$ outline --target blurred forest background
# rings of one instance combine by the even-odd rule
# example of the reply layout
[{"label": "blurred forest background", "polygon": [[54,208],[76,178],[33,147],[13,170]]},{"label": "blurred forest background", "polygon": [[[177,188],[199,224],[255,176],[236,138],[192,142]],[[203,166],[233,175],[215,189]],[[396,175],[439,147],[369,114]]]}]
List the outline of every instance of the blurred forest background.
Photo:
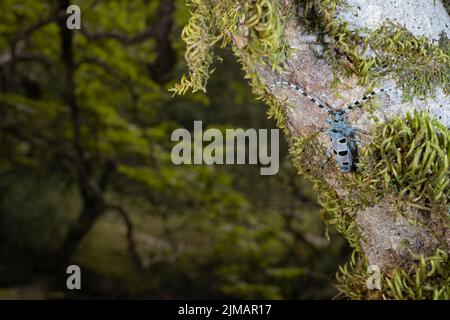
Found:
[{"label": "blurred forest background", "polygon": [[[344,241],[330,230],[331,241],[327,241],[313,190],[295,172],[287,155],[287,147],[283,140],[280,172],[274,176],[259,176],[259,166],[174,166],[170,159],[171,146],[170,135],[175,128],[193,128],[193,120],[203,120],[204,127],[229,128],[274,128],[274,121],[267,120],[266,107],[254,99],[240,69],[229,51],[220,54],[226,58],[216,66],[215,75],[208,85],[208,92],[173,98],[168,90],[186,69],[183,58],[185,47],[181,39],[182,28],[188,18],[188,9],[182,0],[80,0],[75,3],[67,0],[1,0],[0,5],[0,298],[236,298],[313,299],[334,297],[335,293],[332,283],[339,264],[348,258],[348,249]],[[65,285],[68,264],[79,264],[82,270],[82,291],[68,291]],[[82,30],[72,32],[66,28],[66,9],[71,3],[81,6]]]}]

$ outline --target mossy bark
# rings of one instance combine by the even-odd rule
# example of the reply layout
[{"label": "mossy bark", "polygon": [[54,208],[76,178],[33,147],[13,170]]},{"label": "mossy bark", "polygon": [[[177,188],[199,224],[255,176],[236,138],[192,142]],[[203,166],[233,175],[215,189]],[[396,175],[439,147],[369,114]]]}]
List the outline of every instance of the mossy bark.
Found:
[{"label": "mossy bark", "polygon": [[[424,215],[415,207],[403,208],[402,216],[416,217],[423,225],[430,225],[431,230],[409,223],[398,215],[399,211],[391,201],[401,198],[393,189],[378,192],[386,193],[384,197],[371,205],[359,203],[360,209],[353,213],[360,236],[360,243],[370,263],[387,270],[404,263],[405,256],[398,249],[401,241],[408,241],[416,253],[433,254],[438,245],[450,246],[450,229],[444,224],[435,222],[434,214]],[[266,84],[268,88],[279,80],[283,80],[298,84],[336,107],[344,106],[361,97],[366,92],[367,88],[358,84],[358,76],[354,75],[347,78],[341,78],[337,86],[332,86],[336,79],[336,70],[323,56],[324,48],[317,35],[310,33],[300,19],[290,19],[284,29],[284,39],[293,51],[286,60],[283,75],[275,71],[268,65],[261,63],[255,63],[249,58],[242,61],[250,63],[245,67],[253,71],[261,82]],[[450,126],[450,108],[448,95],[444,94],[441,88],[436,88],[435,97],[424,100],[414,99],[408,102],[402,102],[402,91],[400,87],[396,93],[383,94],[375,99],[380,109],[374,112],[368,112],[364,108],[355,110],[350,113],[349,120],[355,126],[367,132],[396,116],[405,117],[407,110],[430,111],[432,116],[440,119],[445,125]],[[270,93],[291,107],[284,110],[285,124],[291,137],[308,136],[321,131],[329,115],[289,87],[275,86],[270,89]],[[443,30],[441,21],[449,20],[444,8],[438,5],[429,7],[433,10],[412,11],[406,14],[406,9],[419,10],[415,5],[402,7],[405,21],[400,21],[401,17],[394,11],[393,16],[398,23],[403,23],[410,27],[412,32],[420,32],[420,23],[426,21],[427,30],[421,30],[431,41],[439,36]],[[344,201],[350,200],[350,190],[346,185],[346,177],[342,178],[342,174],[336,167],[320,172],[319,178],[336,192],[336,197]],[[319,166],[327,160],[324,156],[312,155],[309,159],[305,157],[299,165],[305,170],[310,166]],[[234,42],[238,48],[243,48],[248,41],[246,27],[242,26],[233,37]],[[367,8],[382,10],[389,2],[371,1],[363,1]],[[351,25],[368,25],[367,21],[361,20],[367,18],[368,14],[362,7],[363,17],[352,16]],[[326,133],[319,133],[317,141],[327,149],[332,149]],[[380,79],[381,86],[395,86],[396,82]],[[362,137],[359,148],[370,141],[369,137]],[[370,24],[379,27],[380,23],[374,16]],[[415,14],[418,25],[407,19]],[[379,117],[381,123],[375,123],[372,119],[373,115]],[[348,16],[350,12],[336,12],[344,17]],[[400,8],[404,1],[394,1]],[[389,18],[388,11],[382,11],[385,18]],[[289,1],[285,1],[285,6],[293,5]],[[436,13],[442,18],[436,20]],[[436,29],[430,27],[435,23]],[[438,234],[440,239],[435,239]]]},{"label": "mossy bark", "polygon": [[[321,0],[263,0],[206,2],[195,0],[200,16],[209,10],[207,21],[212,27],[202,52],[212,50],[211,39],[231,45],[243,68],[257,96],[264,99],[270,106],[269,113],[284,130],[291,144],[291,152],[299,172],[312,181],[318,193],[325,220],[345,236],[358,254],[359,260],[352,266],[355,277],[343,276],[346,282],[341,288],[354,288],[353,280],[361,287],[354,292],[367,292],[360,286],[366,286],[356,274],[365,275],[364,265],[378,265],[387,279],[401,269],[413,272],[417,256],[430,257],[440,250],[450,252],[450,221],[449,217],[450,189],[449,157],[450,149],[449,46],[448,42],[450,19],[442,2],[416,3],[405,0],[380,1],[372,0],[325,1]],[[331,150],[330,138],[322,130],[326,125],[328,114],[290,87],[274,85],[281,80],[297,84],[336,108],[340,108],[363,96],[372,86],[396,88],[396,90],[379,95],[371,102],[350,112],[348,119],[351,125],[369,133],[360,137],[356,170],[348,174],[341,173],[323,150]],[[354,298],[391,298],[403,295],[353,294],[342,289],[343,293]],[[196,86],[185,77],[176,91],[184,94],[186,88]],[[202,67],[205,80],[196,88],[204,90],[209,71]],[[199,83],[198,75],[191,68],[192,79]],[[450,292],[447,278],[441,285]]]}]

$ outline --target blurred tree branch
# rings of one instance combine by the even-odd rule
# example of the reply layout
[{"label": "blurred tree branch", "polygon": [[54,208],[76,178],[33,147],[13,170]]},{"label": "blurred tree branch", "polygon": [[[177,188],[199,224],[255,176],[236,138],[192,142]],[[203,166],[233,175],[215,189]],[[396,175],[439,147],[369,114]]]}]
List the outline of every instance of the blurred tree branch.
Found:
[{"label": "blurred tree branch", "polygon": [[[77,221],[71,228],[64,243],[61,248],[61,255],[64,261],[68,260],[74,253],[79,242],[89,231],[99,216],[109,208],[120,213],[127,228],[127,237],[130,253],[138,267],[143,268],[133,239],[133,229],[132,222],[127,213],[122,207],[109,204],[104,197],[104,193],[108,185],[109,177],[116,169],[116,164],[111,160],[106,160],[101,177],[97,182],[93,175],[91,159],[84,149],[81,136],[81,125],[80,110],[76,95],[75,72],[82,63],[90,63],[101,67],[111,74],[120,75],[117,71],[112,69],[107,63],[96,57],[83,58],[77,63],[74,58],[74,33],[66,28],[65,21],[61,20],[59,24],[61,39],[61,51],[65,72],[65,90],[64,99],[70,110],[72,130],[73,134],[72,141],[76,156],[78,185],[83,201],[83,208]],[[160,1],[157,13],[157,21],[153,24],[149,24],[144,31],[134,36],[129,36],[117,31],[88,32],[84,26],[80,32],[91,42],[113,39],[126,46],[139,44],[153,38],[157,38],[156,45],[157,58],[154,62],[158,67],[151,70],[156,70],[152,77],[154,81],[161,83],[167,80],[168,73],[173,67],[175,63],[174,55],[169,36],[173,24],[174,2],[170,1]],[[67,7],[70,2],[66,0],[60,3],[60,10]]]},{"label": "blurred tree branch", "polygon": [[106,207],[119,213],[123,220],[127,230],[126,235],[128,245],[128,249],[132,257],[135,266],[141,270],[143,270],[144,266],[141,258],[137,250],[137,247],[134,238],[134,228],[129,214],[123,207],[115,205],[108,205]]},{"label": "blurred tree branch", "polygon": [[155,60],[149,67],[151,78],[159,84],[165,84],[169,79],[170,72],[173,68],[176,62],[176,56],[170,37],[174,21],[173,20],[173,14],[175,9],[174,0],[160,0],[157,15],[158,18],[154,26],[155,30],[155,34],[157,58]]}]

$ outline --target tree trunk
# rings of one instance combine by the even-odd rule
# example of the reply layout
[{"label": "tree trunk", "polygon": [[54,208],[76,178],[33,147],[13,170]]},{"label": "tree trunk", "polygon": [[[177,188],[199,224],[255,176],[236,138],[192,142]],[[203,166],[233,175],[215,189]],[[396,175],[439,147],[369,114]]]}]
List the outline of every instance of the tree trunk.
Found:
[{"label": "tree trunk", "polygon": [[71,227],[69,231],[60,250],[61,259],[66,265],[74,255],[79,244],[86,234],[90,231],[97,219],[105,210],[105,208],[97,203],[94,202],[90,205],[85,205],[78,218],[75,224]]},{"label": "tree trunk", "polygon": [[[377,265],[386,270],[404,263],[405,257],[400,245],[407,241],[415,253],[431,254],[438,247],[443,245],[448,250],[450,243],[450,228],[438,217],[413,207],[406,208],[402,215],[396,215],[395,204],[396,194],[386,194],[384,198],[379,200],[375,205],[358,210],[354,216],[354,220],[361,238],[360,243],[371,265]],[[337,98],[330,85],[333,81],[333,67],[322,57],[323,47],[317,43],[317,36],[307,32],[298,20],[292,19],[285,28],[284,37],[287,43],[295,51],[287,60],[285,68],[286,73],[281,75],[265,64],[256,64],[251,67],[261,81],[271,87],[279,81],[286,81],[297,84],[306,89],[309,93],[319,97],[333,106],[339,108],[347,105],[363,96],[366,90],[363,86],[357,85],[357,77],[343,78],[337,90],[341,97]],[[347,1],[350,8],[346,11],[337,11],[338,15],[344,18],[352,28],[363,27],[375,30],[387,19],[403,25],[415,36],[425,36],[431,41],[439,39],[441,33],[450,34],[450,18],[442,5],[437,1],[435,6],[432,2],[423,3],[399,0],[394,1],[396,10],[392,10],[392,1],[362,0]],[[275,85],[269,90],[280,101],[286,101],[290,107],[285,113],[287,128],[292,137],[309,136],[320,131],[326,123],[329,115],[299,93],[285,86]],[[395,93],[380,94],[376,99],[381,103],[380,110],[374,113],[385,122],[396,116],[404,118],[407,112],[413,110],[429,112],[431,116],[439,119],[446,127],[450,127],[450,98],[439,89],[436,90],[436,97],[425,100],[415,99],[409,102],[402,102],[402,91],[399,87]],[[336,168],[324,173],[323,178],[336,192],[341,199],[349,198],[349,191],[338,177],[343,174]],[[371,114],[359,109],[350,112],[349,120],[353,126],[369,133],[375,124],[370,118]],[[246,30],[244,26],[234,38],[235,45],[239,46],[249,40],[245,38]],[[327,132],[319,133],[318,140],[329,150],[333,150]],[[415,217],[427,228],[409,223],[407,217]],[[395,81],[385,80],[380,87],[396,87]],[[362,148],[371,139],[364,136],[358,148]],[[309,159],[319,165],[325,158]],[[284,6],[292,6],[292,1],[284,1]]]},{"label": "tree trunk", "polygon": [[[343,293],[355,297],[369,297],[370,293],[355,294],[364,290],[367,265],[376,265],[390,278],[398,268],[411,272],[420,256],[447,263],[436,278],[446,279],[449,266],[450,232],[448,217],[450,198],[450,130],[449,82],[450,68],[448,2],[396,0],[347,0],[345,5],[336,0],[257,0],[237,2],[192,0],[195,10],[183,36],[188,46],[186,57],[190,71],[173,90],[181,95],[187,91],[205,90],[206,81],[211,73],[212,49],[220,39],[231,44],[256,94],[270,104],[269,113],[286,132],[294,161],[300,172],[313,182],[317,191],[325,219],[347,238],[360,259],[349,264],[353,275],[347,274],[343,277],[360,283]],[[373,87],[392,90],[379,93],[361,108],[359,103],[349,112],[346,127],[359,129],[357,148],[352,151],[355,165],[350,173],[340,172],[333,158],[327,155],[332,150],[328,129],[331,115],[316,104],[329,105],[337,111],[365,96]],[[392,283],[387,280],[391,293],[384,291],[378,298],[404,298],[405,287],[394,291]],[[435,293],[435,297],[450,297],[450,288],[441,281],[445,294]],[[418,275],[424,288],[426,281]],[[416,297],[422,297],[421,288]],[[428,266],[415,270],[427,270]]]},{"label": "tree trunk", "polygon": [[[70,119],[72,127],[72,141],[73,147],[76,157],[76,167],[78,178],[78,186],[83,204],[83,208],[77,221],[69,230],[68,234],[62,245],[57,258],[63,264],[67,264],[76,251],[78,244],[91,229],[97,219],[105,209],[104,203],[100,197],[99,193],[103,191],[95,184],[93,175],[91,173],[91,164],[82,145],[80,111],[75,92],[75,76],[76,68],[74,59],[73,44],[73,32],[67,28],[65,19],[61,18],[59,21],[59,27],[61,39],[61,56],[65,71],[65,84],[64,101],[68,106],[70,113]],[[60,2],[60,11],[63,13],[70,4],[70,0],[64,0]]]}]

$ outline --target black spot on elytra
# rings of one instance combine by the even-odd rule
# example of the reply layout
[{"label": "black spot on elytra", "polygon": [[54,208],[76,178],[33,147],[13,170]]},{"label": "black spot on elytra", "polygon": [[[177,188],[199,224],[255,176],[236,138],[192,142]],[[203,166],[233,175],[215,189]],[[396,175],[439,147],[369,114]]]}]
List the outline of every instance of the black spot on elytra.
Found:
[{"label": "black spot on elytra", "polygon": [[339,140],[339,143],[343,143],[342,144],[347,142],[346,138],[343,138]]},{"label": "black spot on elytra", "polygon": [[343,150],[345,151],[340,151],[338,154],[341,156],[345,156],[349,153],[348,152],[347,150]]},{"label": "black spot on elytra", "polygon": [[345,166],[348,166],[349,164],[349,162],[343,162],[344,167]]},{"label": "black spot on elytra", "polygon": [[333,150],[333,152],[336,156],[337,155],[337,151],[335,150]]}]

